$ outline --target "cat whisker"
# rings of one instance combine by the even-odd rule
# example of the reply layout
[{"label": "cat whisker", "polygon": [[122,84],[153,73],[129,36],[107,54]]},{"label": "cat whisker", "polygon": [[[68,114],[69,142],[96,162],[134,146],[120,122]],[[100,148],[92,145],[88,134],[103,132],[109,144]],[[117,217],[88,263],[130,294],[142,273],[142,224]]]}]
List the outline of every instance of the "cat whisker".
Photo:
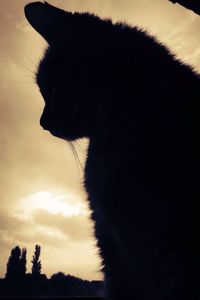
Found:
[{"label": "cat whisker", "polygon": [[72,142],[67,141],[67,144],[74,157],[76,162],[76,166],[78,166],[82,171],[83,167],[82,164],[78,155],[75,145],[75,143],[71,141]]},{"label": "cat whisker", "polygon": [[34,75],[34,72],[30,69],[27,67],[17,63],[17,62],[6,60],[2,61],[5,63],[7,63],[13,65],[15,65],[28,71],[32,74]]},{"label": "cat whisker", "polygon": [[14,51],[19,53],[22,54],[23,58],[26,58],[32,65],[33,66],[36,68],[37,68],[37,63],[36,63],[23,51],[17,47],[15,45],[8,42],[4,42],[6,41],[2,42],[1,41],[0,45],[5,45],[9,46],[9,48],[14,50]]},{"label": "cat whisker", "polygon": [[28,84],[35,85],[35,83],[33,82],[28,82],[18,81],[9,82],[12,84],[17,84],[15,85],[20,84]]},{"label": "cat whisker", "polygon": [[73,141],[72,144],[72,148],[74,152],[74,154],[77,160],[79,167],[80,165],[81,171],[83,168],[79,155],[78,154],[77,148],[76,150],[77,141]]},{"label": "cat whisker", "polygon": [[79,141],[75,141],[75,143],[77,147],[79,152],[81,152],[82,155],[84,153],[84,151]]}]

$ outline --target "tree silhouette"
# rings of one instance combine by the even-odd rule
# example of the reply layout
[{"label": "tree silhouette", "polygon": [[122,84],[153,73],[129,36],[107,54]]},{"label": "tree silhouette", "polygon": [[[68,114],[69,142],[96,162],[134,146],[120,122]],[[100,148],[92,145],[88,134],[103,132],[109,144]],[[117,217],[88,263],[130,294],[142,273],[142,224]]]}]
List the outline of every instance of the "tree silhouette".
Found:
[{"label": "tree silhouette", "polygon": [[26,249],[24,248],[21,250],[19,246],[17,246],[11,250],[11,254],[8,261],[7,266],[7,270],[6,275],[5,275],[7,279],[13,279],[17,280],[23,278],[24,278],[26,271]]},{"label": "tree silhouette", "polygon": [[39,260],[41,251],[41,249],[40,245],[36,245],[35,248],[35,250],[32,261],[31,260],[32,264],[32,274],[35,278],[36,277],[40,276],[41,272],[41,261]]},{"label": "tree silhouette", "polygon": [[6,275],[4,279],[0,279],[0,299],[9,298],[13,299],[15,298],[22,299],[35,298],[58,297],[96,297],[103,296],[104,286],[102,281],[91,281],[83,280],[74,276],[70,275],[66,275],[62,272],[58,272],[52,275],[49,280],[46,275],[41,273],[41,261],[39,260],[41,251],[41,247],[36,244],[34,254],[32,260],[32,274],[26,274],[26,258],[27,252],[25,248],[20,249],[19,245],[12,249],[7,265],[7,271]]},{"label": "tree silhouette", "polygon": [[53,274],[50,279],[52,280],[59,281],[65,280],[66,275],[62,272],[58,272],[54,274]]},{"label": "tree silhouette", "polygon": [[21,252],[20,263],[21,272],[22,276],[25,276],[26,272],[26,261],[27,263],[26,256],[27,252],[26,248],[23,248]]}]

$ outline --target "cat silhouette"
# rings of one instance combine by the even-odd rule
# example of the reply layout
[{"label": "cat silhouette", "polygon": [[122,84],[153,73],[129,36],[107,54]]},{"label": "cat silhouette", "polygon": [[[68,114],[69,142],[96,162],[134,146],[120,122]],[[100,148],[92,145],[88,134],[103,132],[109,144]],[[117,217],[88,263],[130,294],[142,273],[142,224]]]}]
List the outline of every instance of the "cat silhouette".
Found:
[{"label": "cat silhouette", "polygon": [[143,30],[123,23],[112,23],[111,19],[102,20],[97,16],[87,13],[76,13],[66,12],[45,2],[34,2],[25,6],[25,14],[32,27],[47,41],[48,46],[39,64],[36,74],[36,81],[45,102],[45,106],[40,122],[42,127],[56,136],[69,141],[84,137],[90,139],[85,169],[84,183],[95,226],[95,232],[105,275],[106,297],[113,300],[129,299],[134,300],[166,300],[200,299],[200,288],[199,203],[199,152],[198,139],[199,135],[198,124],[199,116],[200,77],[193,69],[176,58],[167,47]]}]

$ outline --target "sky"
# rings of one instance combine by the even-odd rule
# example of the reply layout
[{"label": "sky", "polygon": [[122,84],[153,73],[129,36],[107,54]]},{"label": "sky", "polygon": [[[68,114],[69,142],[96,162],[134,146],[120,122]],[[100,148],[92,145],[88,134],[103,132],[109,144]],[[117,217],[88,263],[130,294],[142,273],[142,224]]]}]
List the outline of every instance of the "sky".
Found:
[{"label": "sky", "polygon": [[[49,276],[59,271],[90,280],[98,280],[103,278],[100,268],[100,261],[93,232],[93,225],[90,219],[90,214],[83,186],[83,171],[75,159],[66,142],[52,136],[39,126],[39,119],[44,105],[42,98],[34,81],[34,72],[46,46],[45,42],[30,26],[24,16],[23,9],[25,4],[31,2],[24,0],[0,0],[0,171],[0,277],[4,277],[6,270],[6,265],[11,249],[17,245],[27,248],[28,254],[27,272],[30,272],[30,263],[36,243],[41,245],[42,272]],[[114,22],[122,21],[145,28],[151,34],[157,36],[159,40],[168,46],[177,56],[200,72],[200,16],[199,16],[177,4],[173,4],[167,0],[49,0],[49,3],[69,11],[92,12],[104,18],[111,18]],[[84,163],[88,141],[81,140],[77,149],[80,159]]]}]

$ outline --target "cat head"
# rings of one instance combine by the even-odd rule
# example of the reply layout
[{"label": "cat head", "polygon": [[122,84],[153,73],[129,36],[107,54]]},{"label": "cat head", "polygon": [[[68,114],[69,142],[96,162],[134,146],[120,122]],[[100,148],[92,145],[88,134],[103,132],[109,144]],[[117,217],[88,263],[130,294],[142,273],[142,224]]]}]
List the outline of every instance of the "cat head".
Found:
[{"label": "cat head", "polygon": [[[51,5],[46,2],[34,2],[25,6],[25,14],[27,19],[34,29],[47,41],[48,45],[43,58],[40,62],[36,75],[36,80],[45,102],[45,107],[40,122],[43,128],[50,131],[54,135],[68,140],[72,140],[83,137],[91,137],[100,127],[101,120],[103,120],[103,114],[108,116],[108,111],[112,110],[112,106],[110,94],[113,89],[111,81],[113,81],[116,74],[111,61],[115,56],[115,52],[110,50],[116,47],[113,38],[114,27],[111,21],[107,20],[102,20],[96,16],[86,13],[76,13],[66,12]],[[109,73],[112,68],[112,80],[108,80],[110,77]],[[112,44],[109,36],[112,31]],[[112,66],[109,68],[110,63]]]}]

